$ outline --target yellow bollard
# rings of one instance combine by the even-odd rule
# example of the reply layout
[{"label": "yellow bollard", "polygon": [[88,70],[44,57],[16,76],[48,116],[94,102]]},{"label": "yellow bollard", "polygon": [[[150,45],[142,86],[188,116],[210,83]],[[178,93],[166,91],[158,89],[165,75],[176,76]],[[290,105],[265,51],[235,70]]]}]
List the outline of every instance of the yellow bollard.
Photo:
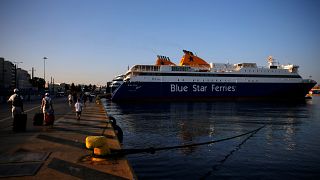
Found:
[{"label": "yellow bollard", "polygon": [[107,145],[107,138],[104,136],[87,136],[86,139],[86,148],[91,149],[97,148]]}]

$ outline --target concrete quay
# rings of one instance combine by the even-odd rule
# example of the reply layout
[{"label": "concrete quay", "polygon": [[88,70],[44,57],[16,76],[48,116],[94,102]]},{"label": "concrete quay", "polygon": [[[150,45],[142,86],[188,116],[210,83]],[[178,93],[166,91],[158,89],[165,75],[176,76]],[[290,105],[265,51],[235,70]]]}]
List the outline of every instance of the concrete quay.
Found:
[{"label": "concrete quay", "polygon": [[3,115],[5,105],[1,105],[2,107],[1,113],[4,118],[0,119],[1,123],[6,125],[0,127],[0,140],[1,144],[0,153],[0,178],[13,179],[109,179],[136,179],[133,171],[127,159],[123,157],[95,158],[91,156],[92,150],[85,149],[85,137],[92,135],[103,135],[107,137],[108,146],[112,149],[121,149],[121,146],[109,121],[105,110],[102,105],[94,103],[87,103],[82,113],[81,119],[77,121],[73,108],[68,105],[65,98],[58,98],[53,99],[55,114],[55,123],[53,127],[43,126],[33,126],[32,119],[35,113],[39,111],[39,103],[35,103],[25,104],[25,110],[28,116],[26,132],[16,133],[12,131],[12,127],[7,125],[12,124],[12,119],[8,117],[12,114],[7,110],[7,115]]}]

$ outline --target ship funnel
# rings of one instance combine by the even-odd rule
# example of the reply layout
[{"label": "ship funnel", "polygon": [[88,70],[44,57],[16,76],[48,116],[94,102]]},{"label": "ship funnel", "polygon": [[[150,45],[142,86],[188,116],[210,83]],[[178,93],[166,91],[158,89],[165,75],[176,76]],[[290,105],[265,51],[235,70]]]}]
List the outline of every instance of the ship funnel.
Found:
[{"label": "ship funnel", "polygon": [[210,64],[209,64],[204,60],[199,57],[194,55],[192,52],[185,50],[183,50],[184,54],[185,55],[181,58],[180,65],[181,66],[188,66],[197,67],[203,69],[201,68],[205,69],[209,69],[210,68]]},{"label": "ship funnel", "polygon": [[156,65],[170,65],[175,66],[177,65],[171,62],[169,57],[158,55],[157,56],[158,60],[157,58],[155,66]]}]

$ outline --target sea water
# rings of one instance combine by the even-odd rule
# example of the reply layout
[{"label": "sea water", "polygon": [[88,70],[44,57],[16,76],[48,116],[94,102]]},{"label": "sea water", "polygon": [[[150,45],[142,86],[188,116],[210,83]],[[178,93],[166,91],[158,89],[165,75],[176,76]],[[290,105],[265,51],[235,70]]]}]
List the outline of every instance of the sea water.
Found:
[{"label": "sea water", "polygon": [[143,153],[127,155],[129,161],[139,179],[285,179],[320,179],[320,97],[315,97],[302,102],[222,102],[189,102],[135,103],[120,104],[104,101],[105,108],[108,114],[113,116],[124,133],[123,149],[157,148],[213,141],[240,135],[262,127],[258,132],[225,141],[215,143],[176,149],[157,151],[153,154]]}]

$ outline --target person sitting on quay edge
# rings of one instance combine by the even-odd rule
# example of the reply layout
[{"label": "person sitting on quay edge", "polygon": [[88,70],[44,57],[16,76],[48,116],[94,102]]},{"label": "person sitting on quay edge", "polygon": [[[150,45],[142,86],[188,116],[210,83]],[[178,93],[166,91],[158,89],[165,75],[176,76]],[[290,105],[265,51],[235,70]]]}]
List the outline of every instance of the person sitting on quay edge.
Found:
[{"label": "person sitting on quay edge", "polygon": [[23,98],[19,95],[19,91],[16,87],[14,90],[14,94],[10,96],[10,97],[7,102],[12,102],[12,110],[11,108],[12,114],[12,118],[13,118],[18,114],[22,114],[23,110]]},{"label": "person sitting on quay edge", "polygon": [[40,110],[42,110],[42,111],[44,115],[44,121],[45,123],[48,122],[49,114],[53,113],[52,99],[50,97],[49,93],[45,93],[45,97],[42,100],[42,102]]}]

